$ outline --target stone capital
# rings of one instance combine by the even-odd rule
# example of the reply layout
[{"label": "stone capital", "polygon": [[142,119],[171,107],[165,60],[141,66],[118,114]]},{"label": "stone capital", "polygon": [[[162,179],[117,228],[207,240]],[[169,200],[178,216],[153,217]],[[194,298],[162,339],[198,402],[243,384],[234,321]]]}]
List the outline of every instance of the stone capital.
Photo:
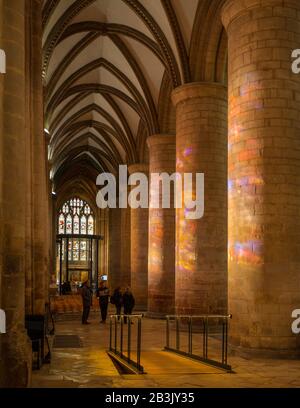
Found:
[{"label": "stone capital", "polygon": [[156,135],[152,135],[147,138],[147,144],[149,149],[151,149],[153,146],[160,145],[176,143],[176,137],[175,135],[167,134],[154,134]]},{"label": "stone capital", "polygon": [[220,83],[214,82],[195,82],[193,83],[188,83],[174,89],[171,95],[172,101],[175,107],[179,104],[189,99],[198,98],[212,98],[221,99],[227,102],[227,87]]},{"label": "stone capital", "polygon": [[145,174],[149,173],[149,164],[143,163],[136,163],[128,166],[128,171],[130,175],[137,172],[141,173],[145,173]]},{"label": "stone capital", "polygon": [[255,9],[270,7],[280,7],[285,8],[300,9],[300,4],[298,0],[288,0],[283,2],[280,0],[226,0],[223,6],[221,13],[222,22],[226,30],[233,21],[243,16],[248,14],[250,18],[254,17],[251,14],[254,8]]}]

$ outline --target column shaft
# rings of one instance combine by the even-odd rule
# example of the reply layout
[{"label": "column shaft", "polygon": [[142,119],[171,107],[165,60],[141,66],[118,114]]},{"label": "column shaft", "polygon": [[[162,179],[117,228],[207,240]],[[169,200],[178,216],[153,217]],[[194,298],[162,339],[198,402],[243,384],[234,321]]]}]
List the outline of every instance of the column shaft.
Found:
[{"label": "column shaft", "polygon": [[2,19],[0,46],[7,52],[7,72],[4,77],[1,98],[3,102],[3,111],[1,119],[2,128],[1,137],[1,223],[1,250],[3,263],[2,268],[1,291],[1,308],[5,310],[7,318],[7,334],[1,336],[0,387],[25,387],[30,383],[31,363],[31,344],[24,329],[25,297],[25,208],[24,203],[26,191],[26,186],[24,182],[24,175],[26,171],[25,150],[25,1],[21,0],[16,1],[6,0],[0,3]]},{"label": "column shaft", "polygon": [[[148,215],[149,213],[148,208],[139,208],[135,209],[131,208],[130,213],[131,235],[130,233],[131,253],[131,287],[136,303],[135,309],[141,311],[147,310],[148,286]],[[140,164],[135,164],[128,167],[129,174],[138,172],[144,174],[148,177],[149,165],[138,163]]]},{"label": "column shaft", "polygon": [[122,284],[121,267],[121,246],[122,242],[121,229],[121,209],[117,208],[109,209],[109,269],[108,284],[112,295],[114,289],[115,289]]},{"label": "column shaft", "polygon": [[229,309],[233,316],[231,331],[231,344],[253,351],[261,349],[277,352],[296,351],[298,345],[296,336],[291,332],[291,312],[300,305],[300,183],[299,175],[300,147],[299,129],[300,125],[300,76],[292,73],[291,64],[291,50],[299,48],[300,40],[300,3],[294,0],[281,1],[275,0],[246,2],[239,0],[226,2],[223,11],[223,22],[228,32],[229,46]]},{"label": "column shaft", "polygon": [[227,309],[227,89],[219,83],[190,83],[178,88],[173,91],[172,98],[176,108],[176,170],[183,178],[185,173],[192,173],[194,177],[193,195],[195,199],[195,173],[204,173],[205,181],[204,206],[204,217],[196,219],[188,219],[186,206],[176,211],[176,290],[175,301],[176,313],[181,314],[224,313]]},{"label": "column shaft", "polygon": [[48,189],[46,169],[46,140],[44,136],[42,66],[42,2],[38,0],[29,0],[26,4],[27,9],[26,42],[27,57],[26,62],[26,129],[27,133],[26,140],[26,158],[28,163],[32,163],[27,170],[27,201],[26,217],[27,221],[26,232],[26,309],[29,313],[44,314],[49,282],[49,253],[50,245],[48,195]]},{"label": "column shaft", "polygon": [[[175,219],[174,194],[171,193],[170,208],[161,208],[161,200],[162,196],[161,191],[157,191],[150,188],[150,195],[149,218],[149,250],[148,273],[149,287],[148,312],[152,315],[162,316],[166,314],[173,314],[175,302]],[[151,185],[153,174],[157,174],[166,173],[171,176],[175,171],[176,153],[175,136],[169,135],[154,135],[149,137],[147,141],[149,149],[149,159],[150,185]],[[152,208],[154,197],[159,195],[160,203],[160,208]]]}]

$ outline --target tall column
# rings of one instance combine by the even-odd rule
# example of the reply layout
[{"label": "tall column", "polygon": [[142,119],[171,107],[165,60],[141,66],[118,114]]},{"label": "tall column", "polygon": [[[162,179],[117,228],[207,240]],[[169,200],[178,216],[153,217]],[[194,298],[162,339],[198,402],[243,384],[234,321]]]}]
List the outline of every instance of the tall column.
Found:
[{"label": "tall column", "polygon": [[121,209],[117,208],[113,209],[109,209],[109,242],[108,279],[108,284],[110,288],[111,294],[112,294],[115,288],[121,285],[121,240],[122,242],[121,234]]},{"label": "tall column", "polygon": [[27,278],[27,295],[32,290],[31,302],[32,301],[31,313],[38,314],[45,314],[45,304],[49,283],[49,256],[50,242],[48,196],[48,187],[46,169],[46,139],[44,133],[43,104],[42,63],[42,0],[27,0],[26,5],[27,10],[26,41],[27,60],[26,69],[26,90],[27,97],[26,128],[27,132],[26,155],[27,161],[33,163],[28,168],[29,174],[27,215],[29,221],[27,229],[28,239],[26,243],[32,257],[31,264],[32,271],[27,271],[31,280]]},{"label": "tall column", "polygon": [[[204,217],[197,219],[189,219],[185,216],[187,212],[184,207],[176,210],[176,291],[175,300],[176,314],[226,313],[227,307],[227,88],[217,83],[190,83],[175,89],[172,94],[172,100],[176,107],[176,170],[183,178],[184,173],[204,173],[205,181],[204,206]],[[193,185],[193,195],[195,195],[195,179]]]},{"label": "tall column", "polygon": [[120,253],[121,261],[120,259],[121,271],[121,286],[123,287],[127,286],[131,284],[130,256],[131,248],[130,242],[131,240],[130,236],[131,232],[130,222],[131,222],[130,218],[131,214],[129,206],[128,208],[120,208],[121,215],[120,213],[121,221],[121,236],[120,249],[121,255]]},{"label": "tall column", "polygon": [[3,263],[2,268],[1,291],[1,308],[5,310],[7,319],[7,333],[1,336],[1,343],[0,387],[25,387],[30,383],[31,363],[31,346],[24,327],[25,295],[25,266],[24,262],[25,252],[25,211],[24,200],[26,189],[24,178],[26,163],[24,154],[25,148],[25,14],[25,0],[5,0],[0,2],[2,22],[0,45],[7,53],[7,72],[4,78],[1,99],[3,98],[3,111],[1,119],[2,128],[1,135],[1,206],[1,248]]},{"label": "tall column", "polygon": [[[155,191],[150,188],[149,222],[149,249],[148,274],[149,286],[148,311],[150,315],[161,316],[168,314],[174,314],[175,298],[175,219],[174,194],[171,193],[171,204],[170,208],[151,208],[154,197],[159,193],[160,203],[161,207],[161,191]],[[166,173],[169,175],[175,174],[176,160],[176,152],[175,135],[151,135],[147,140],[149,151],[149,158],[150,186],[153,173]]]},{"label": "tall column", "polygon": [[[3,193],[2,189],[3,171],[1,164],[0,167],[0,308],[4,307],[2,299],[2,290],[1,290],[3,283],[2,284],[3,264],[3,239],[4,239],[2,226],[3,214],[2,210],[3,206]],[[4,86],[4,74],[0,74],[0,157],[2,160],[3,154],[3,108]],[[4,46],[3,45],[2,41],[3,35],[3,0],[0,0],[0,47]],[[0,333],[0,368],[2,365],[3,354],[2,351],[2,337]],[[0,376],[0,386],[1,384],[1,374]]]},{"label": "tall column", "polygon": [[[147,310],[148,286],[148,218],[149,212],[148,208],[139,208],[135,209],[131,208],[130,213],[130,228],[131,232],[130,236],[131,250],[131,286],[136,302],[135,309],[139,311],[143,311]],[[147,164],[140,163],[128,166],[128,171],[130,175],[137,172],[144,174],[148,177],[149,166]]]},{"label": "tall column", "polygon": [[300,76],[291,72],[291,50],[299,48],[300,34],[300,4],[298,0],[275,0],[246,2],[241,0],[226,1],[222,17],[229,39],[229,247],[229,309],[233,316],[231,331],[231,344],[253,351],[262,349],[265,356],[267,350],[276,354],[285,353],[289,355],[299,353],[299,336],[293,335],[291,329],[291,312],[300,306],[300,182],[299,174],[300,148],[299,130],[300,126]]}]

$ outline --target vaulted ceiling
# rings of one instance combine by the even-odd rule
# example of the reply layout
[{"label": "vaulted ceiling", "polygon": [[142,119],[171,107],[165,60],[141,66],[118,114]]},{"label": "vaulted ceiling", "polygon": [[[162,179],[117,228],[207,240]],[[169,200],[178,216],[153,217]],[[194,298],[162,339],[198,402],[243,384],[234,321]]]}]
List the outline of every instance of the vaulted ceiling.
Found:
[{"label": "vaulted ceiling", "polygon": [[[49,156],[52,178],[67,178],[75,169],[86,176],[89,171],[93,176],[101,171],[115,172],[120,163],[132,164],[141,161],[141,151],[147,136],[161,131],[158,110],[164,88],[163,84],[168,83],[171,89],[193,80],[201,70],[195,63],[191,63],[191,53],[198,53],[194,43],[204,42],[207,56],[211,53],[209,42],[205,37],[207,30],[214,30],[216,55],[221,53],[220,48],[224,34],[220,21],[213,27],[207,18],[203,24],[203,36],[195,34],[195,21],[199,26],[202,14],[213,17],[219,11],[222,1],[217,0],[45,0],[43,10],[43,73],[45,93],[45,127],[50,131]],[[205,79],[205,71],[201,77],[200,73],[196,79]]]}]

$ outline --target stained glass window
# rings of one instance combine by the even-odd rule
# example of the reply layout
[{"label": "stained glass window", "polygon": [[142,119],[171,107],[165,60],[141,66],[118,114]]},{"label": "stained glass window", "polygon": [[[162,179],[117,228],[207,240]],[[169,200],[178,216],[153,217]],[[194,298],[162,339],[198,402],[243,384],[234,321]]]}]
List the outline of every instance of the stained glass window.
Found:
[{"label": "stained glass window", "polygon": [[84,214],[81,218],[81,234],[85,234],[87,233],[86,230],[86,217]]},{"label": "stained glass window", "polygon": [[92,216],[90,215],[88,219],[88,233],[89,235],[93,235],[94,227],[94,220]]},{"label": "stained glass window", "polygon": [[69,213],[66,218],[66,233],[68,234],[72,234],[72,221],[73,221],[71,216]]},{"label": "stained glass window", "polygon": [[[95,224],[93,212],[88,203],[76,197],[75,197],[63,204],[58,214],[58,234],[62,234],[93,235],[95,230]],[[87,261],[87,241],[83,239],[69,239],[68,255],[69,261]],[[64,258],[65,248],[63,245],[63,260]]]},{"label": "stained glass window", "polygon": [[74,234],[78,234],[80,233],[79,230],[80,232],[79,227],[79,218],[77,214],[76,214],[73,220],[73,232]]},{"label": "stained glass window", "polygon": [[64,234],[65,232],[65,218],[63,214],[60,214],[59,218],[58,233],[60,234]]},{"label": "stained glass window", "polygon": [[81,240],[80,243],[80,256],[81,260],[86,261],[87,259],[87,244],[86,240]]}]

